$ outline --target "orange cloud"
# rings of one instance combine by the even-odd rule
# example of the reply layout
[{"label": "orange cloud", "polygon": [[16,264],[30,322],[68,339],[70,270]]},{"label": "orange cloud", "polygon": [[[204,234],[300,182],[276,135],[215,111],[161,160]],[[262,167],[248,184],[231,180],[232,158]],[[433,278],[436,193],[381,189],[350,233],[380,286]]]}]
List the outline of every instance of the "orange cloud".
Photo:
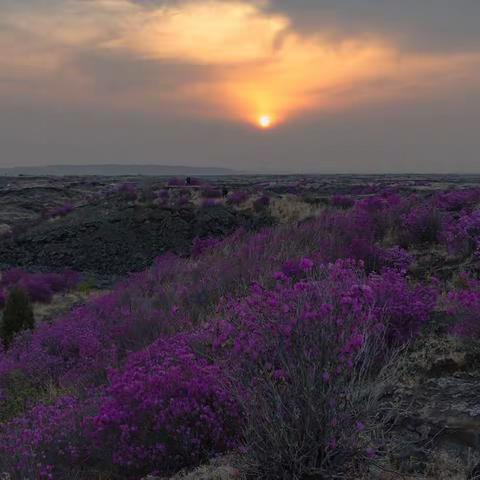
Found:
[{"label": "orange cloud", "polygon": [[285,121],[306,111],[344,108],[354,104],[405,95],[408,86],[418,88],[423,85],[435,86],[440,82],[431,80],[434,76],[469,63],[471,56],[401,54],[387,39],[374,36],[336,40],[319,35],[304,37],[292,29],[288,16],[268,14],[261,8],[262,4],[239,0],[226,2],[219,0],[186,1],[174,7],[166,7],[151,11],[139,10],[125,25],[120,37],[106,44],[105,48],[129,51],[144,58],[210,65],[215,69],[215,76],[205,83],[196,80],[174,92],[168,92],[169,100],[176,99],[182,105],[203,105],[203,114],[213,114],[257,124],[262,116],[268,116],[273,124]]},{"label": "orange cloud", "polygon": [[106,43],[105,47],[117,49],[126,49],[143,57],[164,60],[168,59],[180,61],[214,65],[227,65],[255,61],[269,57],[275,49],[275,41],[289,25],[288,18],[278,15],[266,15],[255,5],[243,0],[224,2],[217,0],[207,0],[202,2],[192,1],[175,6],[161,8],[151,11],[140,9],[124,23],[121,37]]}]

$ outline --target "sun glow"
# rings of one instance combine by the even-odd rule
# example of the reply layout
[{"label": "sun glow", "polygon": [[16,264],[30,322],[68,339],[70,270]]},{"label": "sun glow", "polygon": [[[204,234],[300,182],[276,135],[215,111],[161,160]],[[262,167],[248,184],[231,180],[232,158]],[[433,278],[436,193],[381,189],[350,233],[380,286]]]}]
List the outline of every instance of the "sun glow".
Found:
[{"label": "sun glow", "polygon": [[270,116],[268,115],[261,115],[258,119],[258,124],[261,128],[266,129],[270,128],[272,125],[272,120]]}]

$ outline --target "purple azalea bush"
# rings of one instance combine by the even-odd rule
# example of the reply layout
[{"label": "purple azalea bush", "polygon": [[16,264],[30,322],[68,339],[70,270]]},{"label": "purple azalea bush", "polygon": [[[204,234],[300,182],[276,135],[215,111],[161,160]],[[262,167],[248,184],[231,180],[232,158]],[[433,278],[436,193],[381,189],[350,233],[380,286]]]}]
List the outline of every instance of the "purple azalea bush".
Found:
[{"label": "purple azalea bush", "polygon": [[464,209],[473,207],[476,205],[480,204],[480,188],[466,188],[468,189],[463,189],[444,192],[440,192],[433,201],[441,208],[448,211],[459,211]]},{"label": "purple azalea bush", "polygon": [[[0,291],[4,299],[10,290],[16,287],[22,288],[27,294],[32,302],[49,303],[52,299],[53,295],[57,293],[64,293],[76,287],[80,280],[80,274],[73,271],[68,271],[61,273],[29,273],[21,269],[11,269],[1,273],[0,284]],[[5,303],[0,301],[0,307]]]},{"label": "purple azalea bush", "polygon": [[443,224],[443,240],[450,254],[462,257],[465,257],[474,254],[480,257],[480,208],[472,212],[462,211],[458,219],[450,219]]},{"label": "purple azalea bush", "polygon": [[461,286],[447,293],[445,300],[447,311],[453,320],[453,324],[451,328],[451,333],[461,337],[478,340],[480,337],[480,281],[473,278],[464,272],[460,276]]},{"label": "purple azalea bush", "polygon": [[330,204],[335,207],[337,207],[345,209],[351,208],[355,204],[355,200],[350,196],[349,196],[337,194],[332,196],[330,200]]},{"label": "purple azalea bush", "polygon": [[126,182],[119,184],[116,189],[116,191],[124,200],[131,201],[135,201],[137,200],[139,195],[137,186],[134,183],[130,182]]},{"label": "purple azalea bush", "polygon": [[201,204],[201,208],[210,208],[215,207],[221,205],[221,203],[217,200],[213,198],[206,198],[202,200]]},{"label": "purple azalea bush", "polygon": [[188,336],[181,335],[173,338],[161,339],[143,351],[131,356],[123,370],[110,373],[109,385],[102,398],[98,413],[87,422],[86,434],[91,440],[94,449],[105,454],[100,463],[123,467],[135,474],[152,472],[156,470],[163,474],[176,471],[180,465],[195,465],[217,453],[230,450],[238,445],[238,437],[241,416],[239,406],[231,394],[227,378],[219,366],[211,363],[195,354]]},{"label": "purple azalea bush", "polygon": [[229,194],[226,202],[232,205],[240,205],[248,200],[249,196],[248,193],[241,191],[236,191]]}]

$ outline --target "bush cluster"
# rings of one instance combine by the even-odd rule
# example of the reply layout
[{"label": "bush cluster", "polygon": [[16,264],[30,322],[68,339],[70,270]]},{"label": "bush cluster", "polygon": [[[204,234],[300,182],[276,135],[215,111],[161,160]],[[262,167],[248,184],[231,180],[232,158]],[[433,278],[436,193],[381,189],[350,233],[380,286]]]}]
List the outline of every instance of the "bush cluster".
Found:
[{"label": "bush cluster", "polygon": [[0,293],[3,293],[3,297],[0,297],[0,309],[2,305],[2,298],[6,297],[7,292],[17,287],[21,288],[28,296],[31,302],[49,303],[55,293],[66,292],[76,287],[80,280],[80,276],[77,272],[71,271],[66,271],[62,273],[30,273],[20,269],[12,269],[2,272],[0,280]]}]

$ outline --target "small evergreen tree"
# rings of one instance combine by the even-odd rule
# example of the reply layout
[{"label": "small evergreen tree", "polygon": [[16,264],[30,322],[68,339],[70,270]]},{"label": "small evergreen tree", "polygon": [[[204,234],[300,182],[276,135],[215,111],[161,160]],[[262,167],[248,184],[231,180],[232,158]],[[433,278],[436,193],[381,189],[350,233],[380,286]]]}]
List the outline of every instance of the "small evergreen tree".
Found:
[{"label": "small evergreen tree", "polygon": [[15,335],[21,331],[27,329],[33,329],[35,324],[33,311],[31,303],[27,295],[23,289],[17,287],[12,290],[8,296],[3,315],[3,320],[0,327],[0,334],[4,344],[5,348],[8,348]]}]

